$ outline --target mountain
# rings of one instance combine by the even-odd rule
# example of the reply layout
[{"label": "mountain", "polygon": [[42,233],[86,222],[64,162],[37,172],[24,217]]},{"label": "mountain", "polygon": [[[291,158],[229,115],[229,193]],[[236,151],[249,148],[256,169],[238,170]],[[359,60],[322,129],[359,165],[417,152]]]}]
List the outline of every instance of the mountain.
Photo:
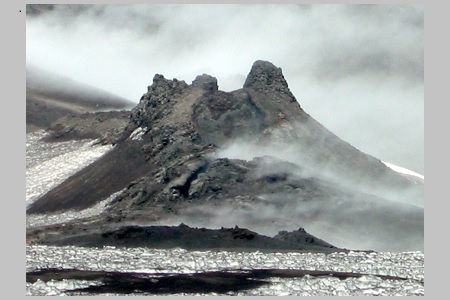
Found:
[{"label": "mountain", "polygon": [[106,111],[110,110],[131,109],[135,104],[128,100],[97,88],[75,81],[71,79],[42,69],[32,65],[27,65],[26,80],[26,126],[27,132],[31,132],[51,126],[55,121],[64,116],[89,112]]},{"label": "mountain", "polygon": [[116,193],[103,212],[93,217],[70,222],[70,226],[50,225],[44,229],[29,229],[27,233],[30,241],[38,242],[55,235],[79,241],[86,237],[111,231],[121,226],[182,223],[211,228],[237,225],[270,235],[280,231],[303,227],[313,234],[338,247],[397,251],[423,249],[423,208],[412,204],[421,203],[423,195],[423,184],[411,181],[389,168],[379,160],[358,150],[329,131],[305,112],[290,90],[281,69],[266,61],[255,61],[242,88],[231,92],[219,91],[217,79],[207,74],[197,76],[191,85],[176,79],[170,80],[159,74],[154,75],[153,81],[137,106],[120,118],[125,123],[111,135],[111,128],[96,129],[112,112],[99,117],[98,113],[86,113],[82,121],[72,121],[70,125],[60,119],[58,126],[51,129],[58,139],[84,138],[89,130],[96,132],[90,136],[115,145],[110,151],[45,194],[27,208],[27,215],[55,214],[70,210],[79,211],[93,206]]}]

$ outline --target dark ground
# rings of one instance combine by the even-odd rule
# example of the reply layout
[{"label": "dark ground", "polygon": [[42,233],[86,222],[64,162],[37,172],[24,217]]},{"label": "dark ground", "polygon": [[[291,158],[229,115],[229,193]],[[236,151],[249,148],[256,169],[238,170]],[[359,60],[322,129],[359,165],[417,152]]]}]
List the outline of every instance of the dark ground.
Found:
[{"label": "dark ground", "polygon": [[[267,280],[272,277],[291,278],[300,278],[308,275],[316,277],[325,276],[330,276],[338,278],[342,280],[353,277],[360,277],[368,274],[330,271],[304,270],[294,270],[262,269],[222,271],[187,274],[130,273],[98,271],[89,271],[73,269],[44,269],[26,273],[26,278],[27,282],[35,282],[39,280],[46,282],[52,280],[60,281],[66,279],[97,281],[103,282],[100,285],[71,290],[65,292],[79,294],[77,293],[102,294],[108,293],[121,294],[141,294],[163,295],[183,293],[215,293],[224,294],[228,292],[236,292],[271,284]],[[382,279],[407,280],[406,278],[390,276],[376,275]]]}]

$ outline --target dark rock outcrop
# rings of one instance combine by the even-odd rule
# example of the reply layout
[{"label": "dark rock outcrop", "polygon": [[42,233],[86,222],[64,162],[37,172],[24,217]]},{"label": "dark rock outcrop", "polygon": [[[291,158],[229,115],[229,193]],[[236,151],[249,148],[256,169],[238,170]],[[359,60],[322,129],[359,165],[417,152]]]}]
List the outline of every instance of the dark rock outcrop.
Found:
[{"label": "dark rock outcrop", "polygon": [[216,78],[206,74],[203,74],[196,77],[192,84],[193,87],[197,87],[207,92],[214,92],[218,90],[218,86]]},{"label": "dark rock outcrop", "polygon": [[282,69],[275,66],[271,63],[266,61],[258,60],[253,65],[250,72],[247,77],[244,84],[244,88],[248,88],[260,92],[267,94],[272,93],[278,94],[280,93],[285,95],[295,101],[295,97],[294,96],[289,89],[288,84],[284,77],[282,73]]},{"label": "dark rock outcrop", "polygon": [[238,138],[248,139],[257,135],[265,128],[265,112],[260,109],[252,100],[250,94],[244,91],[229,93],[218,91],[217,92],[205,94],[198,99],[194,105],[192,118],[198,132],[206,142],[221,146],[234,139]]},{"label": "dark rock outcrop", "polygon": [[327,252],[345,251],[312,236],[303,230],[291,234],[285,233],[281,233],[273,238],[256,233],[247,229],[238,227],[230,228],[213,229],[201,228],[193,228],[183,224],[177,226],[124,226],[117,229],[100,232],[84,232],[80,234],[72,235],[68,232],[65,236],[49,234],[45,235],[40,239],[40,243],[51,245],[76,245],[86,247],[116,246],[121,247],[146,247],[164,249],[174,248],[178,247],[189,250],[226,249],[237,249],[242,250],[246,249],[275,250],[311,250]]},{"label": "dark rock outcrop", "polygon": [[130,116],[130,111],[124,111],[112,111],[106,112],[86,113],[78,115],[72,114],[66,116],[59,119],[48,128],[51,134],[44,138],[43,141],[49,142],[70,140],[79,139],[99,139],[99,143],[104,144],[115,144],[128,124]]}]

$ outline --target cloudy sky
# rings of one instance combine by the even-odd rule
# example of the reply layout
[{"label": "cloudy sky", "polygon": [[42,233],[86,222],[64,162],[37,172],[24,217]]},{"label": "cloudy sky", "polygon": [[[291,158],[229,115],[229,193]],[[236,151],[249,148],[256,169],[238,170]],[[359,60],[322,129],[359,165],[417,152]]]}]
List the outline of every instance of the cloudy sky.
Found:
[{"label": "cloudy sky", "polygon": [[207,73],[218,78],[219,88],[228,91],[241,88],[253,62],[259,59],[270,61],[282,69],[291,90],[304,110],[330,130],[357,148],[382,160],[402,166],[423,174],[424,168],[424,19],[423,6],[401,5],[144,5],[58,6],[52,11],[35,16],[27,15],[26,28],[26,53],[27,63],[112,92],[137,103],[156,73],[162,74],[167,78],[176,78],[191,83],[197,74]]}]

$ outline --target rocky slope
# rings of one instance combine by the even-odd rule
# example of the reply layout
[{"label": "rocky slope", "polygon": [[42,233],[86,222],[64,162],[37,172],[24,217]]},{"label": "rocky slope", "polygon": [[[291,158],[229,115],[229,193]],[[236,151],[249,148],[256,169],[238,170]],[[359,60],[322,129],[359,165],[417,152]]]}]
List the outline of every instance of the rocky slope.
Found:
[{"label": "rocky slope", "polygon": [[135,104],[130,101],[107,92],[98,89],[58,75],[35,66],[27,65],[26,88],[26,116],[27,132],[32,132],[41,129],[50,127],[56,121],[60,118],[71,115],[77,115],[90,112],[131,109]]},{"label": "rocky slope", "polygon": [[[88,113],[82,122],[61,122],[55,130],[57,138],[66,139],[86,137],[100,137],[103,142],[115,144],[112,150],[41,197],[28,208],[27,214],[55,213],[67,210],[81,210],[92,206],[116,192],[121,191],[109,204],[103,213],[88,220],[81,220],[71,227],[71,235],[80,234],[76,228],[90,234],[98,233],[99,223],[103,229],[120,224],[148,224],[152,222],[169,223],[188,219],[209,226],[237,215],[252,224],[257,224],[270,231],[294,222],[307,222],[339,217],[346,220],[342,228],[353,227],[367,217],[362,230],[367,236],[394,228],[386,238],[395,243],[405,242],[411,234],[423,240],[423,209],[398,204],[398,198],[421,198],[424,186],[412,182],[385,166],[381,161],[359,151],[330,132],[306,113],[291,92],[281,70],[269,62],[255,61],[242,89],[230,92],[220,92],[216,78],[205,74],[198,76],[190,85],[177,79],[169,80],[157,74],[136,107],[119,117],[122,130],[105,127],[87,135],[86,128],[98,128],[100,119]],[[360,213],[347,209],[357,203]],[[63,227],[47,228],[56,232],[65,232]],[[370,206],[380,208],[376,214],[368,210]],[[112,122],[109,126],[116,126],[118,122]],[[32,240],[39,241],[36,234]]]}]

